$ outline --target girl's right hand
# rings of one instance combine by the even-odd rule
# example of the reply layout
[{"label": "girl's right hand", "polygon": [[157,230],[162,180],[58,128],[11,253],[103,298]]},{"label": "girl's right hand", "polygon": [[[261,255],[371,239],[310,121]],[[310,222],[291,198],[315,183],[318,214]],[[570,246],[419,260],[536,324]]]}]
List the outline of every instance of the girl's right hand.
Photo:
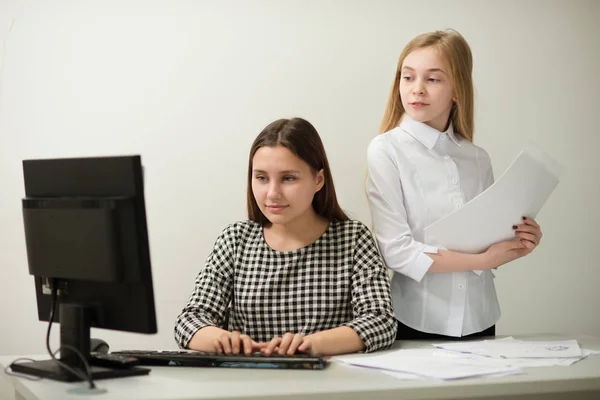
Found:
[{"label": "girl's right hand", "polygon": [[238,354],[242,353],[249,354],[259,351],[267,345],[263,343],[258,343],[251,339],[249,336],[236,331],[231,332],[223,330],[221,334],[214,338],[212,344],[214,349],[213,351],[220,354],[224,353],[227,354]]},{"label": "girl's right hand", "polygon": [[483,254],[484,260],[485,258],[484,264],[487,270],[488,269],[496,268],[509,262],[524,256],[531,252],[523,242],[522,240],[513,240],[509,241],[505,241],[497,243],[489,247]]},{"label": "girl's right hand", "polygon": [[214,326],[206,326],[197,331],[193,336],[187,347],[193,350],[223,354],[238,354],[242,353],[249,354],[259,351],[267,345],[264,343],[257,343],[248,336],[237,331],[230,332],[221,328]]}]

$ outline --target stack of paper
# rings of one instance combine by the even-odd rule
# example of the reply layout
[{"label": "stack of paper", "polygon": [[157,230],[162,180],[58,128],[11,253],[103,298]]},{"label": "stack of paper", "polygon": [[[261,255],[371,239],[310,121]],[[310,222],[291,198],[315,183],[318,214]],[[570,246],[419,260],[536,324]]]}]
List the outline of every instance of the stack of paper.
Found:
[{"label": "stack of paper", "polygon": [[581,349],[576,340],[550,341],[523,341],[510,338],[469,342],[458,342],[434,344],[432,349],[417,349],[395,350],[370,354],[357,354],[334,357],[334,360],[354,366],[377,369],[401,379],[427,379],[450,380],[474,377],[495,376],[520,373],[523,367],[568,366],[592,354],[600,354],[600,351]]},{"label": "stack of paper", "polygon": [[522,371],[517,367],[509,366],[505,363],[479,356],[463,354],[444,350],[428,349],[409,349],[405,350],[398,350],[367,355],[338,356],[333,359],[337,361],[356,366],[376,369],[403,374],[399,377],[411,379],[430,378],[444,380],[448,380],[482,376],[516,373]]},{"label": "stack of paper", "polygon": [[511,337],[501,339],[472,342],[450,343],[433,344],[434,347],[463,354],[470,354],[506,360],[507,365],[522,367],[561,366],[569,366],[592,354],[600,354],[600,352],[580,348],[576,340],[550,341],[529,341],[517,340]]}]

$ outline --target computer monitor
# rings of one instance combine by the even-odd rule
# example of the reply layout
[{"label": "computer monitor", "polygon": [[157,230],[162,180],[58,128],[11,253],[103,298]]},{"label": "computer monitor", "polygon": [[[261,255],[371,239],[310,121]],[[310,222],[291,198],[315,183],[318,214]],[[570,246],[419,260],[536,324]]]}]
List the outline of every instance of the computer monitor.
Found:
[{"label": "computer monitor", "polygon": [[[52,307],[52,288],[57,289],[55,293],[58,305],[55,321],[60,321],[60,361],[83,371],[84,365],[77,351],[90,360],[90,327],[145,333],[157,333],[145,207],[143,173],[140,156],[24,160],[23,167],[26,196],[22,203],[29,273],[34,276],[39,320],[48,322]],[[63,381],[81,380],[52,360],[13,364],[11,368],[15,371]],[[92,379],[145,374],[148,370],[138,368],[114,369],[92,367]]]}]

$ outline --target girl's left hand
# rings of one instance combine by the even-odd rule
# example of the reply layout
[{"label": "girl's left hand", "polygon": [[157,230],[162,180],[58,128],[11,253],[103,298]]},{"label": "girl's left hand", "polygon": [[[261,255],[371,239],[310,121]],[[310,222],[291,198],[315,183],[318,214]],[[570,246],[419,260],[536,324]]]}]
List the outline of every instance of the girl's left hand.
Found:
[{"label": "girl's left hand", "polygon": [[532,252],[539,244],[543,235],[539,226],[534,219],[527,217],[522,217],[523,223],[518,225],[513,226],[514,231],[516,236],[520,239],[524,246],[526,251],[524,255]]},{"label": "girl's left hand", "polygon": [[298,352],[310,354],[317,354],[316,344],[313,335],[306,336],[300,333],[294,334],[288,332],[282,337],[275,337],[269,342],[266,345],[260,352],[266,355],[276,354],[283,355],[292,355]]}]

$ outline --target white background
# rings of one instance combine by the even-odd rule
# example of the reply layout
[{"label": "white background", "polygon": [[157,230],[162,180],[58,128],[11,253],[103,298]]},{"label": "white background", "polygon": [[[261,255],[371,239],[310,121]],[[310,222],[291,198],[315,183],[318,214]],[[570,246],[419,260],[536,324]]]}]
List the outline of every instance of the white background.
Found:
[{"label": "white background", "polygon": [[[598,182],[600,141],[597,120],[600,110],[600,1],[329,1],[325,0],[287,1],[129,1],[32,1],[0,0],[0,355],[43,353],[46,323],[38,322],[32,277],[28,275],[20,202],[24,194],[21,163],[22,159],[127,154],[141,154],[145,165],[146,199],[159,334],[146,335],[94,330],[93,336],[105,338],[113,348],[174,348],[173,323],[188,297],[217,235],[229,223],[245,218],[247,152],[252,141],[265,125],[278,118],[300,116],[315,124],[327,148],[341,205],[354,217],[371,225],[364,189],[367,145],[378,130],[400,51],[418,33],[451,27],[465,35],[474,53],[476,96],[476,143],[489,151],[498,177],[525,144],[534,143],[567,167],[561,182],[538,217],[545,235],[541,245],[531,256],[499,269],[496,279],[503,315],[498,325],[498,334],[572,332],[600,335],[598,241],[600,189]],[[58,344],[58,325],[52,343]]]}]

